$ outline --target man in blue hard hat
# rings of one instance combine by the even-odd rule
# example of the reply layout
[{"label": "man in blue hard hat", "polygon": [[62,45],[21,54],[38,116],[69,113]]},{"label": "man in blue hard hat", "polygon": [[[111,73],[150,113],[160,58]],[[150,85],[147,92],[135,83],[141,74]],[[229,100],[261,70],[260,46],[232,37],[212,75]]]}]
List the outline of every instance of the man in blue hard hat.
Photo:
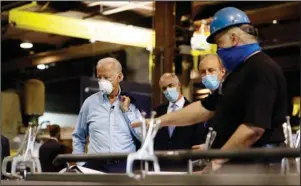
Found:
[{"label": "man in blue hard hat", "polygon": [[[214,142],[211,148],[217,148],[223,150],[232,150],[259,147],[276,147],[283,144],[284,138],[282,130],[282,125],[285,121],[287,103],[286,80],[280,67],[268,56],[263,52],[257,41],[257,31],[251,24],[250,20],[244,12],[238,9],[231,7],[227,7],[216,12],[210,25],[211,35],[207,38],[207,42],[217,44],[218,48],[217,53],[222,60],[224,66],[229,73],[225,78],[219,89],[202,101],[197,101],[178,111],[167,114],[157,118],[161,121],[161,126],[184,126],[199,122],[205,121],[213,117],[214,123],[213,127],[217,134]],[[211,160],[210,168],[214,171],[219,169],[226,163],[246,164],[279,162],[279,159],[275,160],[268,158],[264,159],[259,156],[256,160],[238,159],[217,159]]]}]

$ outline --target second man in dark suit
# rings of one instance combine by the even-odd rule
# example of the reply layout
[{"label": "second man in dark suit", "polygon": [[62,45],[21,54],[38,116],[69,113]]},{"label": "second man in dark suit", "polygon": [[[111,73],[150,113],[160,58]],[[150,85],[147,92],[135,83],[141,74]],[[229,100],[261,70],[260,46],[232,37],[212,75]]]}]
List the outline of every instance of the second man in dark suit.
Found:
[{"label": "second man in dark suit", "polygon": [[53,125],[48,126],[50,137],[48,140],[43,143],[39,150],[39,157],[42,169],[42,172],[58,172],[67,166],[64,165],[63,164],[57,167],[55,167],[52,163],[56,156],[60,154],[65,154],[67,151],[67,147],[59,142],[60,138],[60,126],[55,124]]},{"label": "second man in dark suit", "polygon": [[[197,145],[204,143],[202,140],[205,133],[203,123],[199,123],[190,126],[178,127],[168,126],[170,127],[162,127],[158,132],[155,138],[155,150],[191,150],[192,146]],[[157,113],[157,117],[165,114],[171,112],[181,109],[191,103],[182,95],[181,88],[181,84],[178,78],[175,74],[170,73],[166,73],[161,76],[159,83],[162,92],[168,101],[168,102],[161,105],[154,109]],[[160,166],[163,171],[182,171],[187,170],[187,161],[180,162],[168,161],[160,162]]]}]

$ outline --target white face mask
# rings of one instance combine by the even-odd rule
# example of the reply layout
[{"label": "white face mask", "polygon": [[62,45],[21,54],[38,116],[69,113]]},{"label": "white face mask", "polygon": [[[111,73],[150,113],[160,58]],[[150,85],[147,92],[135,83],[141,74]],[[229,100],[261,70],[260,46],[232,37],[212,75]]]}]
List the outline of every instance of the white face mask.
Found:
[{"label": "white face mask", "polygon": [[99,83],[98,81],[100,91],[107,95],[108,95],[112,92],[113,88],[113,86],[111,82],[107,80],[103,79],[101,79],[100,81],[99,79]]}]

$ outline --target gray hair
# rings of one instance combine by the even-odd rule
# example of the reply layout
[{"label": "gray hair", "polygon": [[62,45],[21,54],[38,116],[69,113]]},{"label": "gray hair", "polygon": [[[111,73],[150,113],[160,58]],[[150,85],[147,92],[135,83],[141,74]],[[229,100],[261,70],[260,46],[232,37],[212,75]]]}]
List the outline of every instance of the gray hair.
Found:
[{"label": "gray hair", "polygon": [[[199,64],[200,65],[201,62],[206,58],[210,56],[218,57],[217,58],[220,64],[221,68],[224,68],[221,58],[216,54],[212,53],[213,54],[206,54],[200,57],[200,61]],[[198,69],[199,67],[198,65]]]},{"label": "gray hair", "polygon": [[181,84],[180,83],[179,79],[177,75],[173,73],[164,73],[160,78],[159,82],[163,80],[163,79],[168,77],[172,77],[177,84]]},{"label": "gray hair", "polygon": [[231,34],[235,33],[240,39],[244,44],[248,44],[257,43],[258,41],[257,37],[245,31],[248,29],[250,29],[246,26],[248,25],[243,25],[240,27],[234,27],[230,28],[225,32]]},{"label": "gray hair", "polygon": [[103,65],[106,64],[114,64],[115,69],[117,72],[118,73],[122,72],[122,67],[120,63],[117,59],[109,57],[101,59],[100,59],[97,64],[96,68],[98,68]]}]

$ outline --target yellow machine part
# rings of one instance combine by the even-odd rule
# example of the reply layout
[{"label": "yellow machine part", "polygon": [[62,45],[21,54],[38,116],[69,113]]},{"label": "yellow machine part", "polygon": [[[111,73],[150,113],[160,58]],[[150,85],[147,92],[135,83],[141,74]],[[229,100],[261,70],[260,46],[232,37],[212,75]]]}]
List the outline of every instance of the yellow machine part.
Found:
[{"label": "yellow machine part", "polygon": [[300,119],[300,97],[293,97],[292,100],[293,107],[292,116],[298,116]]},{"label": "yellow machine part", "polygon": [[146,48],[155,47],[155,32],[150,29],[122,24],[107,21],[88,19],[82,19],[53,14],[28,11],[28,9],[37,6],[37,2],[32,2],[31,4],[15,8],[9,11],[9,23],[13,24],[18,28],[31,30],[39,32],[43,32],[85,39],[119,44]]},{"label": "yellow machine part", "polygon": [[1,128],[1,132],[4,136],[8,138],[10,145],[13,141],[13,139],[18,133],[18,129],[22,124],[22,117],[21,110],[20,99],[19,95],[15,92],[11,92],[7,91],[8,92],[1,92]]}]

